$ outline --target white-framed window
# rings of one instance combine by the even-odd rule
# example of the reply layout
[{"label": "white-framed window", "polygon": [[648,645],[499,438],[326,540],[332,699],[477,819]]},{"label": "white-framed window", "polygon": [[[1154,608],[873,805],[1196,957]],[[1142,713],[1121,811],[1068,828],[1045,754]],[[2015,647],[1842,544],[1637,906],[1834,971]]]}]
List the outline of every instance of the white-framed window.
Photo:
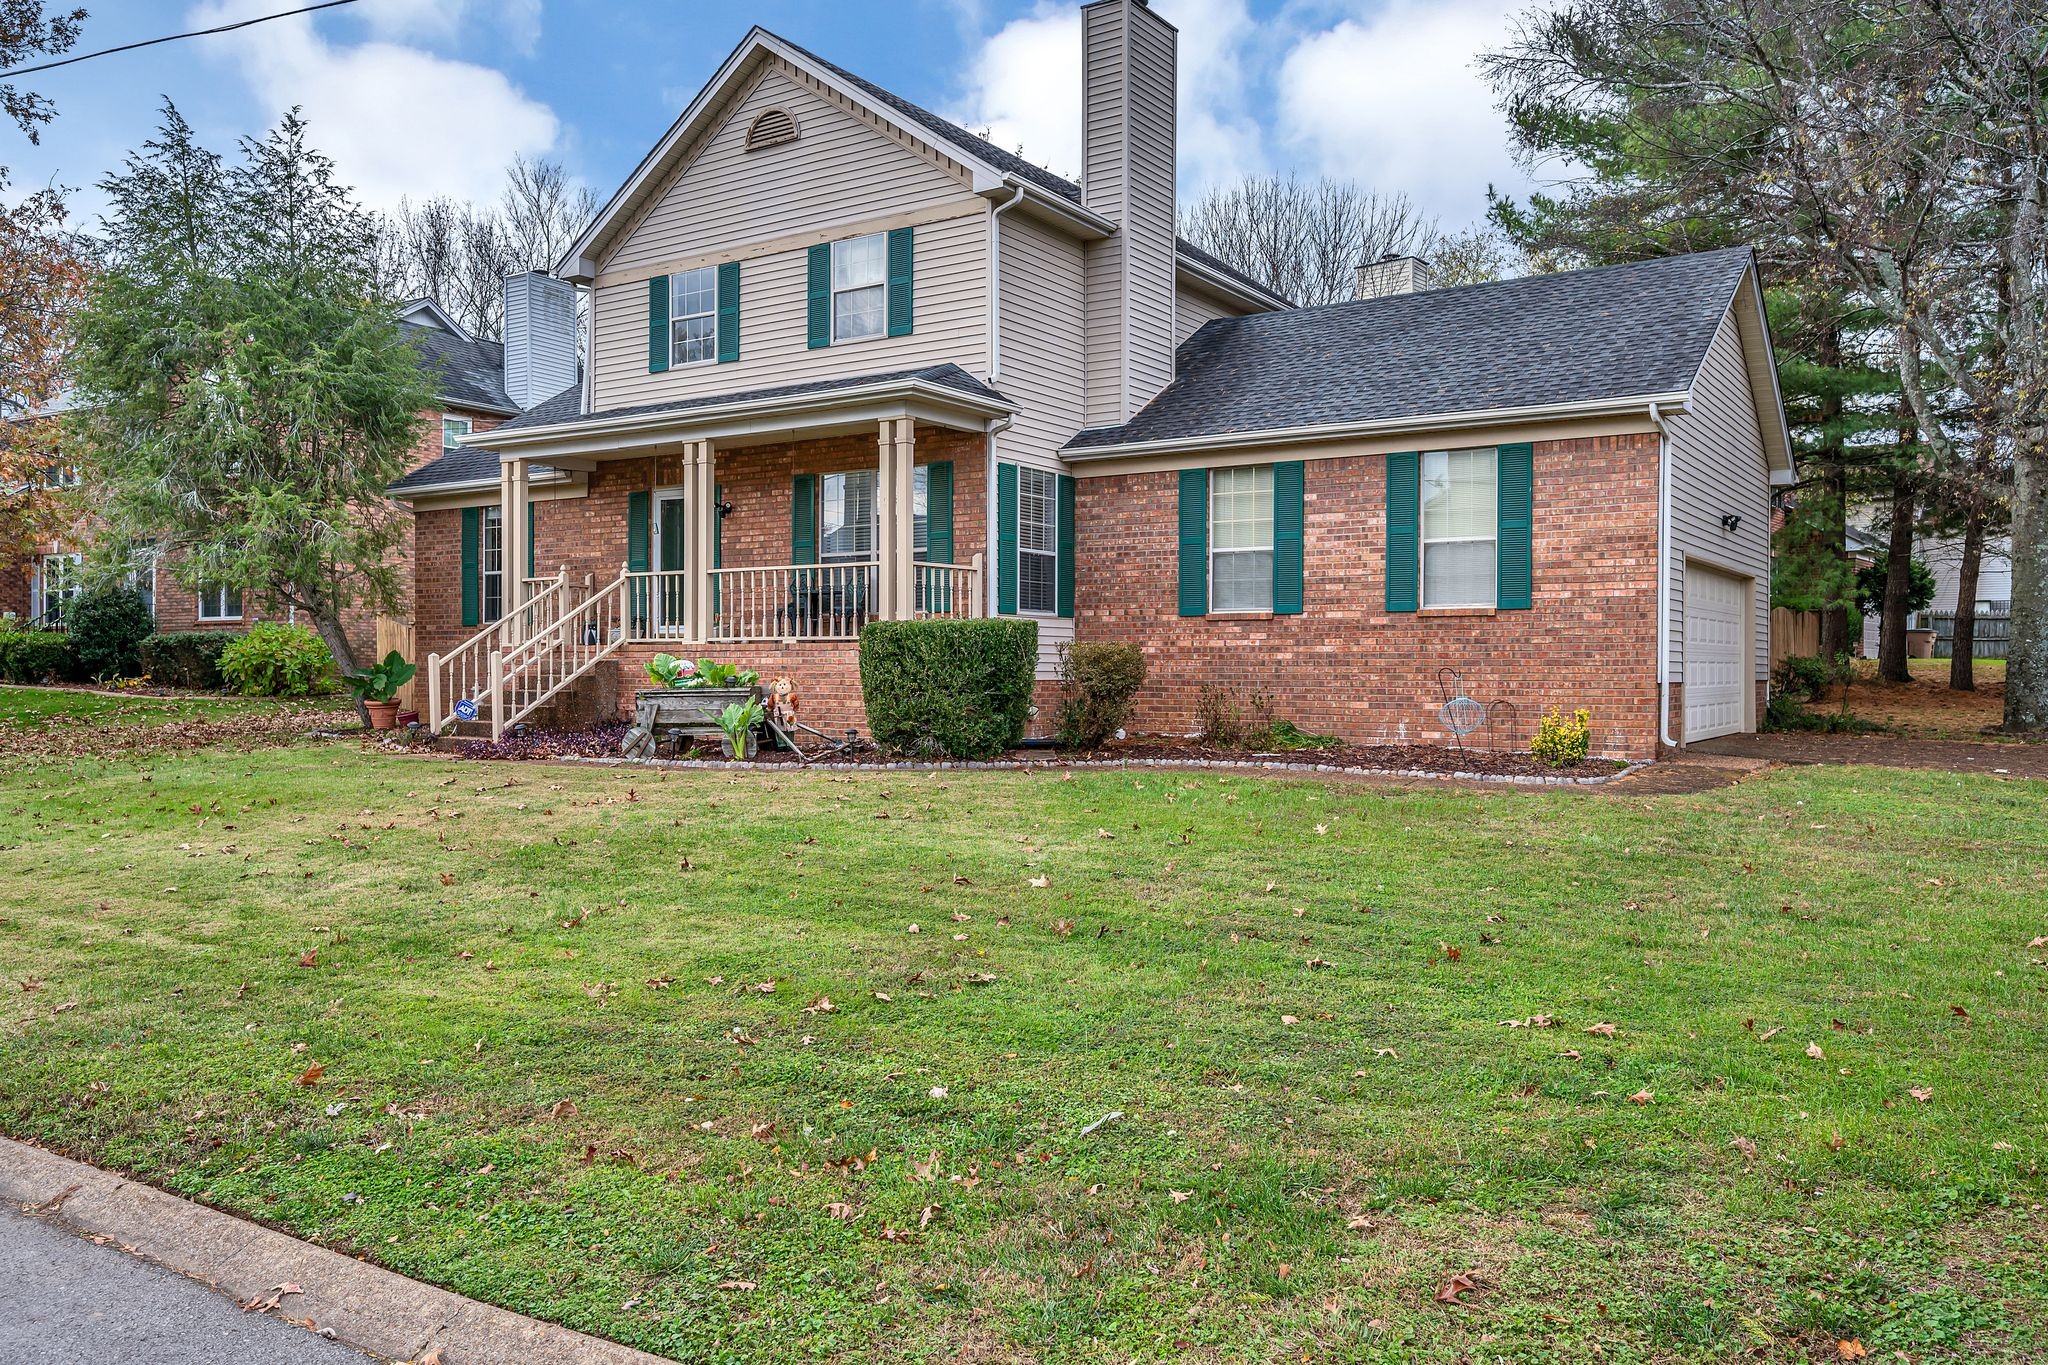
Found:
[{"label": "white-framed window", "polygon": [[[858,470],[824,475],[820,481],[818,543],[821,563],[869,562],[877,557],[878,517],[878,470]],[[913,559],[923,559],[928,547],[928,467],[918,466],[913,469]]]},{"label": "white-framed window", "polygon": [[716,361],[717,347],[718,270],[714,265],[674,273],[670,278],[671,366],[679,366]]},{"label": "white-framed window", "polygon": [[224,583],[201,583],[197,595],[197,619],[203,622],[239,621],[243,619],[243,602],[241,589]]},{"label": "white-framed window", "polygon": [[1053,615],[1057,610],[1058,497],[1056,473],[1036,468],[1018,468],[1018,611],[1025,613]]},{"label": "white-framed window", "polygon": [[482,619],[486,621],[498,621],[503,614],[504,594],[504,578],[502,512],[498,506],[484,507],[480,526],[479,571]]},{"label": "white-framed window", "polygon": [[883,335],[887,321],[887,238],[884,232],[834,242],[832,249],[832,339],[834,343]]},{"label": "white-framed window", "polygon": [[157,555],[154,544],[144,543],[135,547],[131,555],[129,571],[125,577],[125,585],[141,597],[153,620],[155,613]]},{"label": "white-framed window", "polygon": [[1270,612],[1273,608],[1274,545],[1274,469],[1270,466],[1215,469],[1210,476],[1210,609],[1215,612]]},{"label": "white-framed window", "polygon": [[471,434],[472,429],[472,419],[458,416],[444,415],[442,419],[442,444],[444,452],[458,448],[458,439]]},{"label": "white-framed window", "polygon": [[1424,608],[1497,606],[1498,466],[1495,448],[1485,448],[1424,452],[1421,463],[1421,604]]},{"label": "white-framed window", "polygon": [[83,556],[79,553],[56,553],[39,556],[36,567],[37,608],[46,626],[61,625],[66,606],[80,594],[83,578]]}]

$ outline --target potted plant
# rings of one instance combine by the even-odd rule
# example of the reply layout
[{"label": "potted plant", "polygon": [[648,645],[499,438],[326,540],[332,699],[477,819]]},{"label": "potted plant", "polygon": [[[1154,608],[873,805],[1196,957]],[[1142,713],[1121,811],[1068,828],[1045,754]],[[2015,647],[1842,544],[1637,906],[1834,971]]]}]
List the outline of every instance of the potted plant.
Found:
[{"label": "potted plant", "polygon": [[396,695],[416,674],[416,666],[405,661],[399,652],[395,650],[389,653],[383,661],[360,673],[347,675],[346,681],[365,710],[372,730],[389,730],[394,728],[398,709]]},{"label": "potted plant", "polygon": [[750,762],[756,751],[755,730],[765,715],[765,709],[759,700],[751,699],[743,703],[728,704],[715,720],[722,735],[721,747],[725,758]]}]

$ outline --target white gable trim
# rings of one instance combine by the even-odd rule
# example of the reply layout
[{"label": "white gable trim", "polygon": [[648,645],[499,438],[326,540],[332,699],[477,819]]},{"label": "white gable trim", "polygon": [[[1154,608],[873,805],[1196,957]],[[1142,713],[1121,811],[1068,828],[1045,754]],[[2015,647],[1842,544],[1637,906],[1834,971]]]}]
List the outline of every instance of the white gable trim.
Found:
[{"label": "white gable trim", "polygon": [[[1772,487],[1788,486],[1797,481],[1795,462],[1758,271],[1753,258],[1739,279],[1726,312],[1732,312],[1743,354],[1744,366]],[[1713,351],[1710,344],[1687,390],[1695,389]]]}]

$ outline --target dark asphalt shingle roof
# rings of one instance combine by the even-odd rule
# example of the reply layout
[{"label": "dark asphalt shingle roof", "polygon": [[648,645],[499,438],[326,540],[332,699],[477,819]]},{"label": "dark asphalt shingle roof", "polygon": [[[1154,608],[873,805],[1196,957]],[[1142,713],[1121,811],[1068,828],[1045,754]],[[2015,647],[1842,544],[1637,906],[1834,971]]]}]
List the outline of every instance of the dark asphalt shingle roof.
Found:
[{"label": "dark asphalt shingle roof", "polygon": [[1116,445],[1584,402],[1683,391],[1690,387],[1752,254],[1746,247],[1608,267],[1211,321],[1179,347],[1176,380],[1124,426],[1083,430],[1065,448],[1073,454]]},{"label": "dark asphalt shingle roof", "polygon": [[[581,385],[569,387],[549,400],[483,434],[510,433],[532,428],[565,424],[578,425],[627,417],[672,414],[727,404],[790,398],[899,380],[918,379],[1007,405],[1009,400],[956,365],[949,363],[904,370],[832,378],[788,385],[693,397],[669,402],[613,408],[586,414],[581,412]],[[447,453],[394,483],[391,491],[402,492],[495,479],[500,465],[496,450],[467,446]]]},{"label": "dark asphalt shingle roof", "polygon": [[468,339],[431,325],[409,322],[402,323],[406,335],[419,350],[422,361],[436,382],[438,397],[452,406],[507,413],[519,411],[505,391],[503,350],[500,342]]},{"label": "dark asphalt shingle roof", "polygon": [[[1083,201],[1080,185],[1033,163],[900,96],[776,34],[778,40],[853,85],[872,98],[945,141],[955,143],[1003,171],[1078,205]],[[1178,240],[1179,251],[1245,286],[1277,298],[1282,296],[1243,272],[1183,240]]]}]

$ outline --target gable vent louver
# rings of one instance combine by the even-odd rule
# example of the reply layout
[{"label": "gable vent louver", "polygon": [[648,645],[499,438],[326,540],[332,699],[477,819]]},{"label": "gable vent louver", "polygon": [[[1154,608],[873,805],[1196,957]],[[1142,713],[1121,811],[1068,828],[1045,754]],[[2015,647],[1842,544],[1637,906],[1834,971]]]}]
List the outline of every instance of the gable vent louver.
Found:
[{"label": "gable vent louver", "polygon": [[795,119],[788,111],[778,108],[769,108],[756,117],[749,128],[746,137],[746,149],[751,152],[761,150],[798,139],[799,132]]}]

